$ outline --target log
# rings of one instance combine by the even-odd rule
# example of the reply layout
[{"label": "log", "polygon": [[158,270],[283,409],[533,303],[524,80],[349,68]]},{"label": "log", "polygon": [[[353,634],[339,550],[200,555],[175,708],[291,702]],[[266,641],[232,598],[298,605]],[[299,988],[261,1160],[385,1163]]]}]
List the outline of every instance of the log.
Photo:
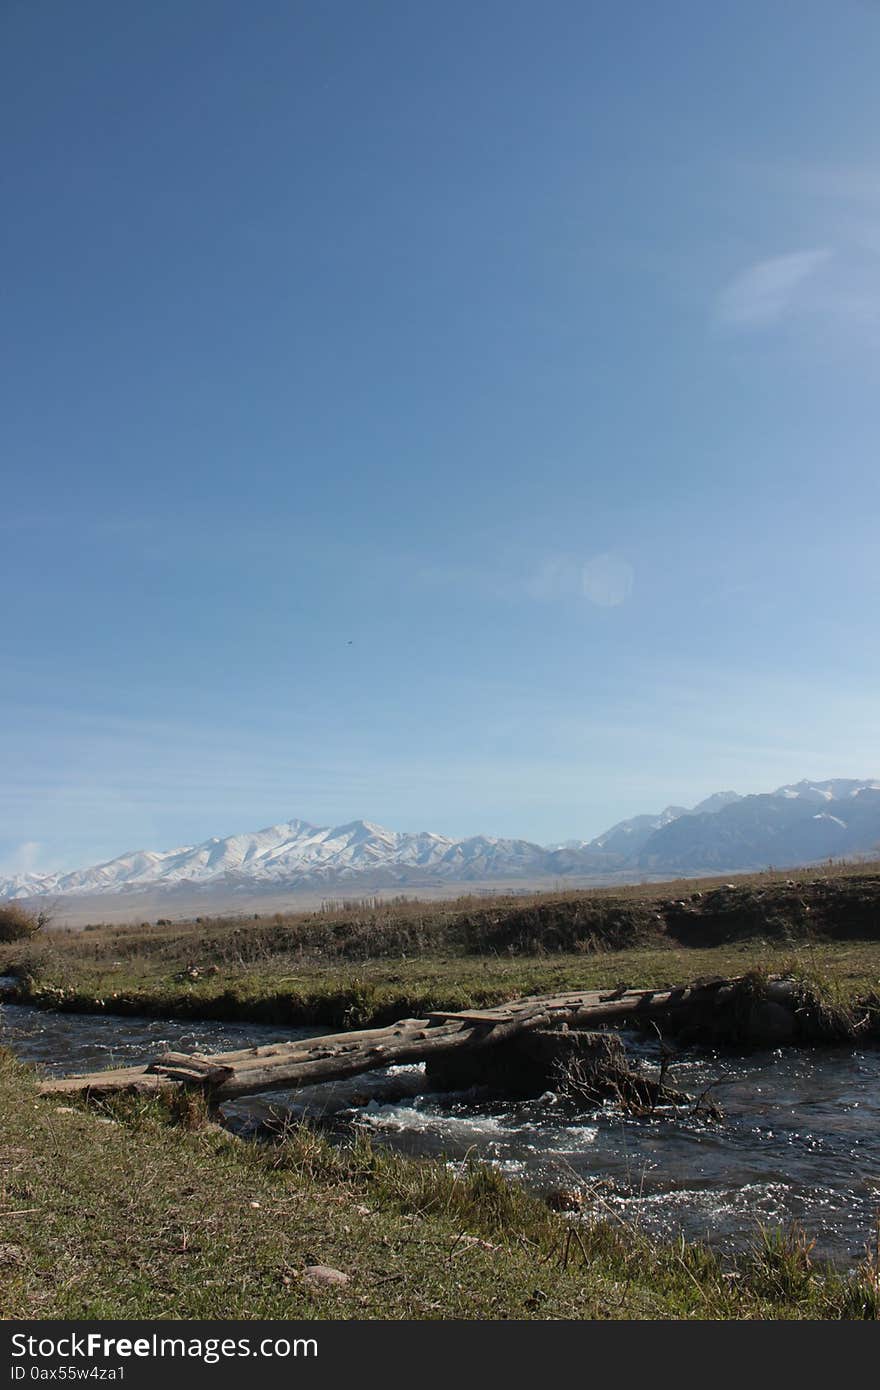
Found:
[{"label": "log", "polygon": [[527,1031],[561,1026],[590,1027],[656,1017],[691,1007],[705,1007],[716,987],[682,986],[670,991],[627,989],[614,998],[595,990],[526,998],[487,1010],[435,1011],[423,1019],[405,1019],[388,1026],[242,1049],[209,1056],[167,1053],[145,1066],[46,1080],[41,1087],[42,1094],[108,1094],[125,1090],[158,1091],[180,1085],[201,1086],[216,1104],[248,1093],[294,1089],[322,1082],[339,1080],[392,1064],[419,1062],[459,1050],[489,1048]]},{"label": "log", "polygon": [[176,1080],[205,1083],[213,1087],[219,1085],[233,1074],[234,1069],[229,1063],[223,1064],[215,1057],[204,1057],[193,1054],[168,1052],[158,1057],[146,1067],[146,1071]]},{"label": "log", "polygon": [[172,1090],[182,1083],[158,1073],[151,1073],[144,1067],[121,1068],[81,1075],[52,1078],[41,1083],[39,1090],[40,1095],[59,1095],[68,1094],[79,1095],[86,1099],[126,1093],[153,1094]]}]

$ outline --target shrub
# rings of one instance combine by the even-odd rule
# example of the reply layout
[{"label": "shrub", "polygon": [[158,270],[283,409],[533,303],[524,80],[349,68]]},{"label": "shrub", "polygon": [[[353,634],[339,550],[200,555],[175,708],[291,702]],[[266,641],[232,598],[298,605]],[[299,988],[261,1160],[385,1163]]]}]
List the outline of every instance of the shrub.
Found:
[{"label": "shrub", "polygon": [[0,943],[30,938],[49,924],[49,913],[44,910],[30,910],[15,902],[0,904]]}]

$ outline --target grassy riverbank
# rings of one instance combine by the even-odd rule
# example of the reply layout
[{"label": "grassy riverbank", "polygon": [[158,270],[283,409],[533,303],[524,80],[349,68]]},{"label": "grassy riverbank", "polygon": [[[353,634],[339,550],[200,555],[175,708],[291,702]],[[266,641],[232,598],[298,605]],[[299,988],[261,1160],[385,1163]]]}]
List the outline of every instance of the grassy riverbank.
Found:
[{"label": "grassy riverbank", "polygon": [[880,990],[880,877],[873,868],[823,873],[799,880],[767,874],[738,879],[733,886],[688,882],[613,890],[443,903],[406,902],[341,906],[330,911],[135,927],[104,926],[78,933],[45,933],[32,942],[0,945],[0,971],[15,971],[20,998],[49,1007],[347,1027],[382,1023],[432,1010],[486,1006],[524,994],[626,984],[660,987],[709,975],[790,971],[820,981],[839,1004]]},{"label": "grassy riverbank", "polygon": [[111,969],[80,969],[21,979],[16,997],[39,1006],[74,1011],[324,1026],[328,1029],[380,1025],[404,1017],[419,1017],[432,1010],[488,1006],[523,995],[577,989],[614,987],[618,982],[657,988],[713,975],[735,975],[750,972],[787,973],[818,982],[826,999],[845,1008],[857,999],[880,991],[880,943],[831,943],[805,950],[768,948],[742,944],[712,949],[641,949],[590,956],[473,960],[457,958],[427,958],[414,961],[369,961],[353,969],[271,963],[231,967],[191,982],[163,972],[122,977]]},{"label": "grassy riverbank", "polygon": [[[587,1216],[576,1241],[564,1218],[490,1169],[459,1170],[373,1151],[363,1142],[337,1149],[306,1127],[295,1127],[276,1145],[257,1145],[231,1139],[202,1121],[197,1103],[173,1115],[158,1102],[118,1102],[114,1108],[71,1107],[36,1097],[35,1074],[0,1052],[0,1213],[0,1315],[6,1318],[677,1318],[876,1318],[880,1304],[878,1270],[868,1264],[850,1277],[812,1264],[804,1243],[792,1235],[756,1235],[755,1249],[730,1269],[700,1246],[654,1243],[636,1230],[605,1219],[598,1197],[585,1193]],[[323,1264],[347,1275],[345,1284],[319,1285],[304,1271]]]}]

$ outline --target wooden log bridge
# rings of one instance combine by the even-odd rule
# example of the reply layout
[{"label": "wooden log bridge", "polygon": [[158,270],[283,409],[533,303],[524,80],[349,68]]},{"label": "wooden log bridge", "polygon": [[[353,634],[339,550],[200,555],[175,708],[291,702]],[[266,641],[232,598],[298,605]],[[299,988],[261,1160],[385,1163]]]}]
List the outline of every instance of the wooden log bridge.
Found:
[{"label": "wooden log bridge", "polygon": [[126,1091],[151,1093],[183,1086],[202,1088],[215,1104],[250,1093],[293,1089],[341,1079],[394,1064],[429,1061],[454,1052],[495,1046],[531,1030],[568,1026],[585,1028],[665,1018],[674,1013],[710,1010],[722,991],[729,994],[738,980],[716,980],[657,991],[622,987],[612,991],[584,991],[524,998],[493,1008],[429,1013],[424,1019],[406,1019],[385,1027],[327,1035],[209,1055],[167,1052],[145,1065],[44,1080],[40,1088],[43,1095],[74,1094],[98,1097]]}]

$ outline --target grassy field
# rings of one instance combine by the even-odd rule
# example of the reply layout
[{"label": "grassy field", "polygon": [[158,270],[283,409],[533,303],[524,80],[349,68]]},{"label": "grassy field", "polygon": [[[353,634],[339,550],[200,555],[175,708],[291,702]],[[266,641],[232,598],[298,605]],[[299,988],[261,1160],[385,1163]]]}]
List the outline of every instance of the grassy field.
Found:
[{"label": "grassy field", "polygon": [[[374,1151],[363,1141],[337,1148],[305,1126],[295,1126],[271,1146],[236,1141],[205,1122],[198,1102],[190,1101],[173,1113],[160,1103],[127,1101],[101,1109],[62,1105],[36,1096],[34,1074],[0,1052],[0,1213],[0,1316],[7,1318],[529,1318],[662,1319],[876,1318],[880,1309],[880,1272],[874,1259],[849,1276],[814,1264],[798,1233],[756,1233],[755,1248],[731,1267],[699,1245],[654,1243],[636,1229],[607,1219],[596,1195],[584,1190],[585,1217],[575,1240],[564,1217],[488,1168],[457,1169]],[[306,1270],[312,1265],[327,1265],[348,1277],[344,1284],[318,1285]]]},{"label": "grassy field", "polygon": [[0,944],[0,971],[15,971],[20,997],[49,1007],[360,1027],[426,1011],[490,1005],[522,994],[625,983],[653,987],[689,981],[704,975],[787,970],[822,980],[846,1000],[880,990],[880,873],[874,865],[792,879],[769,874],[740,878],[731,886],[703,881],[503,899],[463,899],[449,903],[360,903],[317,912],[134,927],[106,925],[81,932],[45,932],[32,941]]}]

